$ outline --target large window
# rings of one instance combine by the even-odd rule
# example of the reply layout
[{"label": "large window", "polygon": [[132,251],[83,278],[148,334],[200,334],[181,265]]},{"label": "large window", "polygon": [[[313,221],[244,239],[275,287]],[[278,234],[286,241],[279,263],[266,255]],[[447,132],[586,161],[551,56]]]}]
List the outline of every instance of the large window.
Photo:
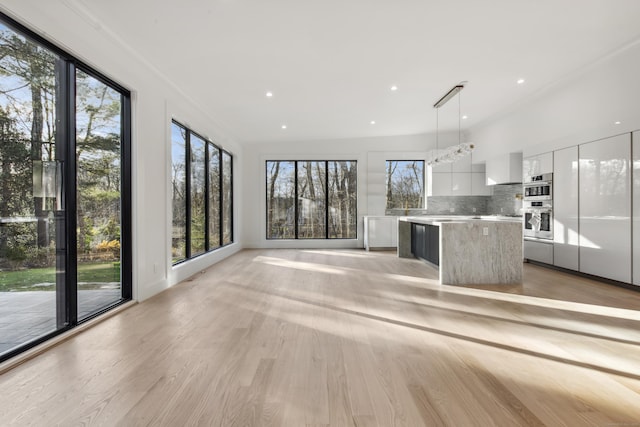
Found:
[{"label": "large window", "polygon": [[172,258],[174,262],[186,259],[187,225],[187,199],[186,191],[187,187],[186,166],[186,129],[180,126],[173,124],[171,128],[172,146],[172,210],[173,214],[172,219]]},{"label": "large window", "polygon": [[357,235],[357,161],[266,161],[267,239],[355,239]]},{"label": "large window", "polygon": [[11,20],[0,16],[0,178],[0,299],[3,313],[0,328],[0,360],[4,360],[131,298],[130,179],[130,93]]},{"label": "large window", "polygon": [[[221,221],[222,217],[221,206],[221,185],[220,181],[222,176],[221,171],[221,167],[220,150],[216,149],[212,144],[209,144],[209,171],[208,175],[209,191],[209,213],[208,218],[209,224],[208,228],[209,242],[209,249],[212,250],[220,247],[222,242],[221,239]],[[225,199],[230,198],[231,193]]]},{"label": "large window", "polygon": [[222,150],[222,190],[221,194],[222,200],[222,217],[221,221],[222,225],[222,243],[224,246],[233,242],[233,219],[232,176],[233,172],[232,163],[232,158],[230,154]]},{"label": "large window", "polygon": [[195,256],[205,252],[205,237],[206,217],[205,207],[206,195],[205,168],[205,150],[206,144],[204,140],[191,132],[189,145],[190,161],[190,212],[190,256]]},{"label": "large window", "polygon": [[420,160],[388,160],[386,163],[386,209],[400,209],[421,208],[425,207],[424,201],[425,187],[424,161]]},{"label": "large window", "polygon": [[172,145],[172,206],[173,210],[172,227],[172,258],[174,264],[229,244],[233,242],[232,155],[177,122],[173,121],[171,125]]}]

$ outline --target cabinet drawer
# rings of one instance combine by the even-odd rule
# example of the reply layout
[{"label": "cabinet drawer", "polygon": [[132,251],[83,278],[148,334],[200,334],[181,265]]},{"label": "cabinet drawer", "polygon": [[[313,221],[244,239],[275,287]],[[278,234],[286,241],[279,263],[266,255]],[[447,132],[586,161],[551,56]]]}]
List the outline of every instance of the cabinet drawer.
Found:
[{"label": "cabinet drawer", "polygon": [[524,240],[524,258],[530,260],[549,264],[553,264],[553,243],[551,242],[548,243],[536,241]]}]

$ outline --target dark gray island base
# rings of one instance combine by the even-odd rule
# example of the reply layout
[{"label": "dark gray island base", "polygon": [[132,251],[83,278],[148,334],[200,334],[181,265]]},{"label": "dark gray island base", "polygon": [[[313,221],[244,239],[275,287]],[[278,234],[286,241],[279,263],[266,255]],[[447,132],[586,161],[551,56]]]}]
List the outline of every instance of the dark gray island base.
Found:
[{"label": "dark gray island base", "polygon": [[522,282],[522,224],[520,219],[505,220],[429,217],[400,217],[398,221],[398,256],[408,258],[416,257],[427,261],[439,267],[440,284],[513,284]]}]

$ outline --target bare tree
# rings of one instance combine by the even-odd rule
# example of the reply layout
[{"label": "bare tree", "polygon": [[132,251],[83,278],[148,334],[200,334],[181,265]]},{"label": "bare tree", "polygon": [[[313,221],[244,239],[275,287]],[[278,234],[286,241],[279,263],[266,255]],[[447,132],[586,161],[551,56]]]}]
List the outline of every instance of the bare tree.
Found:
[{"label": "bare tree", "polygon": [[271,165],[271,169],[269,173],[270,177],[269,190],[269,195],[268,200],[269,202],[267,223],[270,228],[267,236],[273,236],[274,231],[273,226],[274,225],[273,220],[274,203],[275,189],[275,185],[278,179],[280,168],[280,164],[279,160],[274,162],[269,162]]},{"label": "bare tree", "polygon": [[394,161],[387,161],[387,172],[386,176],[387,178],[386,193],[387,207],[393,206],[393,199],[394,201],[393,192],[393,180],[394,174],[398,164],[398,162]]}]

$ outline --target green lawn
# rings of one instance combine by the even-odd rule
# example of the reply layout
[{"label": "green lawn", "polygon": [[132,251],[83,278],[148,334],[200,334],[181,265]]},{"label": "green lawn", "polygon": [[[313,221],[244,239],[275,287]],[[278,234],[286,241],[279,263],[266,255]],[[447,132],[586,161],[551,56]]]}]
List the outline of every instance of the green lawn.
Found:
[{"label": "green lawn", "polygon": [[[55,290],[55,268],[42,268],[13,271],[0,271],[0,292],[17,291],[50,290]],[[87,263],[79,264],[78,269],[78,282],[86,282],[86,284],[80,284],[78,289],[96,289],[101,287],[101,283],[108,282],[119,282],[120,268],[119,263],[109,262],[103,262],[101,263]]]}]

